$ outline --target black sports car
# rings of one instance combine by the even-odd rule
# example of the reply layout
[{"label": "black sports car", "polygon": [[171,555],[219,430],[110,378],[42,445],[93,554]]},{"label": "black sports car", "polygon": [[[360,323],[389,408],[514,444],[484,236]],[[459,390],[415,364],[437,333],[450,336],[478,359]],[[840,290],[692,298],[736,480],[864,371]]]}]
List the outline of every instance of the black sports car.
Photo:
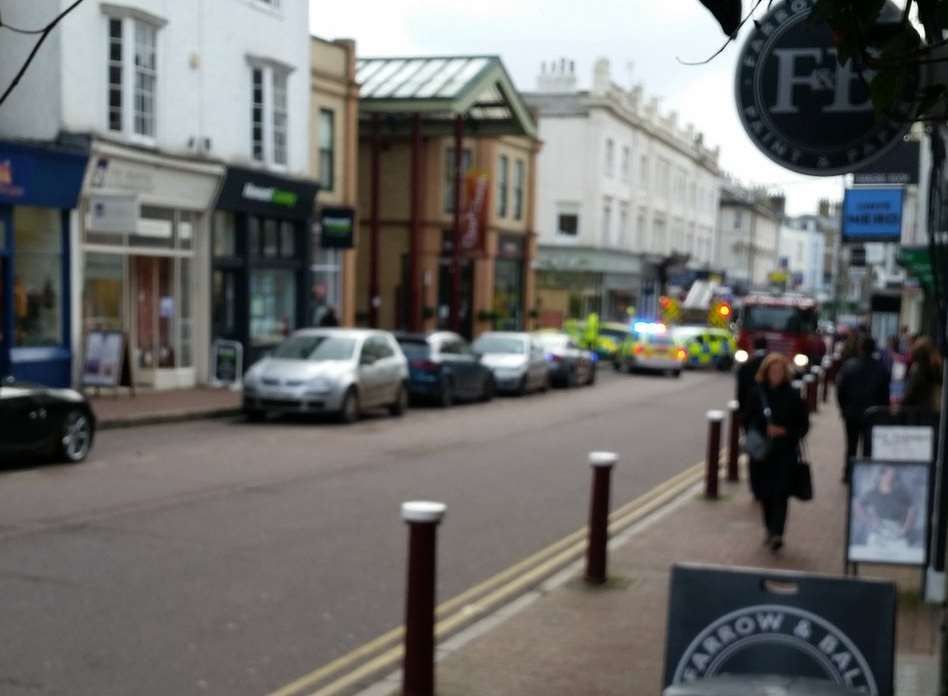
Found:
[{"label": "black sports car", "polygon": [[95,428],[95,416],[90,406],[82,394],[70,389],[57,389],[7,379],[0,381],[0,464],[10,463],[14,458],[31,455],[49,456],[70,463],[77,463],[84,460],[92,447]]}]

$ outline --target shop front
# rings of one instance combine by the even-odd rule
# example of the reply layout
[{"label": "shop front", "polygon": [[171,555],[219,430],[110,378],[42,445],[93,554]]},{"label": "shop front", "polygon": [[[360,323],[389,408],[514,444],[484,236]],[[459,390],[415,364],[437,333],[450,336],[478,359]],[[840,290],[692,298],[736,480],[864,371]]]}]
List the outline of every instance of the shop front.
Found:
[{"label": "shop front", "polygon": [[315,316],[314,307],[323,310],[331,299],[330,293],[338,293],[335,276],[338,272],[338,263],[331,255],[318,259],[323,292],[318,292],[319,283],[312,283],[314,247],[322,249],[322,241],[313,239],[316,233],[322,234],[320,226],[312,224],[313,211],[319,187],[315,182],[281,177],[260,171],[228,167],[218,200],[213,225],[213,259],[211,283],[212,339],[238,340],[243,346],[246,366],[251,365],[295,329],[316,324],[321,317]]},{"label": "shop front", "polygon": [[494,287],[493,310],[495,314],[494,321],[496,330],[509,331],[520,331],[526,327],[525,316],[525,239],[523,235],[499,234],[498,238],[494,272]]},{"label": "shop front", "polygon": [[103,143],[95,143],[83,198],[81,333],[75,340],[82,347],[91,332],[116,331],[124,335],[133,384],[156,389],[188,388],[207,381],[208,347],[208,323],[209,213],[224,170],[222,166],[154,155]]},{"label": "shop front", "polygon": [[72,211],[77,205],[88,154],[54,146],[32,146],[0,142],[0,377],[11,375],[17,379],[55,386],[70,386],[73,355],[71,348],[70,265]]}]

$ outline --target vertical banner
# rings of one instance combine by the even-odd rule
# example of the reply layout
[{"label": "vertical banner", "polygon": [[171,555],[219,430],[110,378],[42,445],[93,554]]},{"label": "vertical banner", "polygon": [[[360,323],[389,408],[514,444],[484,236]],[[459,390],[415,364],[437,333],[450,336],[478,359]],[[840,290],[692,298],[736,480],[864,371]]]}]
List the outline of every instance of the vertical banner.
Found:
[{"label": "vertical banner", "polygon": [[485,248],[490,185],[488,176],[485,172],[472,169],[468,171],[465,180],[464,206],[461,215],[461,249],[464,254],[475,254],[482,253]]}]

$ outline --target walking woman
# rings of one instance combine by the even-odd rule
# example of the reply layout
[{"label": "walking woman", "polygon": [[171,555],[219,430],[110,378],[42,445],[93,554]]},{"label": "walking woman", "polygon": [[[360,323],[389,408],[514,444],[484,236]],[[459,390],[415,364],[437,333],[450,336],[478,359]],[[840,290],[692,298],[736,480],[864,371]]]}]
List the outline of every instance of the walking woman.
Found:
[{"label": "walking woman", "polygon": [[800,460],[799,446],[809,429],[808,409],[797,391],[791,385],[792,368],[789,359],[781,354],[771,353],[764,360],[756,376],[756,387],[750,393],[747,428],[765,437],[767,441],[766,454],[754,464],[757,471],[754,483],[756,497],[760,498],[766,532],[766,543],[774,553],[782,549],[789,498],[792,492],[795,472]]},{"label": "walking woman", "polygon": [[941,409],[941,387],[943,376],[938,352],[931,340],[927,338],[919,338],[913,345],[911,355],[911,366],[908,373],[907,384],[904,397],[901,404],[903,407],[917,409],[923,412],[938,414]]}]

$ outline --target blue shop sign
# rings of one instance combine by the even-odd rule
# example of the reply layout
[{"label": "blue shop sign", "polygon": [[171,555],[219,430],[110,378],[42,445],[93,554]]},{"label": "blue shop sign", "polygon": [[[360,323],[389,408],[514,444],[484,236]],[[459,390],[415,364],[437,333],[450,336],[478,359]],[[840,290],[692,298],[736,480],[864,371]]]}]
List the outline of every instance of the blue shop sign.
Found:
[{"label": "blue shop sign", "polygon": [[86,166],[89,155],[54,147],[31,146],[0,142],[0,204],[21,205],[62,209],[72,209],[77,206]]},{"label": "blue shop sign", "polygon": [[901,241],[903,201],[903,188],[853,188],[846,191],[843,208],[842,241],[855,243],[870,242],[897,242]]}]

